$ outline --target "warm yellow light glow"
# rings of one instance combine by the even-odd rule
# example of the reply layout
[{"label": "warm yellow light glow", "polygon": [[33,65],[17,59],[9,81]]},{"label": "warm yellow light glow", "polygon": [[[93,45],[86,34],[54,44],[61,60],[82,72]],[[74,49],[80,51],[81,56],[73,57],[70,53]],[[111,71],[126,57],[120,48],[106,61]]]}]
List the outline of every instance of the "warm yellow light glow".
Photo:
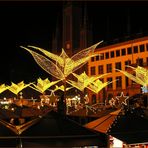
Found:
[{"label": "warm yellow light glow", "polygon": [[11,87],[10,85],[8,89],[13,93],[17,95],[18,95],[18,93],[24,89],[32,84],[33,83],[25,84],[24,81],[19,82],[21,83],[16,84],[12,82]]},{"label": "warm yellow light glow", "polygon": [[5,85],[6,84],[1,84],[0,87],[0,93],[1,93],[8,89],[10,87]]},{"label": "warm yellow light glow", "polygon": [[[96,56],[96,53],[95,55],[94,50],[101,42],[98,43],[88,48],[82,50],[71,57],[72,58],[68,57],[68,56],[64,50],[63,48],[60,56],[57,55],[40,48],[33,46],[29,46],[27,47],[33,48],[40,51],[48,57],[49,58],[44,57],[44,56],[29,49],[25,47],[21,46],[23,48],[30,52],[39,66],[43,69],[48,73],[57,78],[58,79],[62,80],[64,79],[70,74],[81,67],[82,66],[92,57]],[[56,62],[55,63],[50,60],[48,59],[51,59]]]},{"label": "warm yellow light glow", "polygon": [[40,78],[38,78],[37,81],[37,85],[33,84],[31,84],[35,87],[30,86],[30,87],[39,92],[43,94],[47,89],[59,82],[59,80],[55,81],[51,81],[53,82],[49,81],[49,79],[47,78],[43,80]]},{"label": "warm yellow light glow", "polygon": [[56,101],[57,103],[58,96],[53,93],[55,92],[51,91],[51,94],[49,96],[49,101],[50,105],[55,105]]},{"label": "warm yellow light glow", "polygon": [[123,92],[122,91],[120,96],[116,96],[116,101],[115,106],[119,108],[120,106],[121,108],[122,104],[127,105],[127,101],[129,97],[130,96],[125,96]]},{"label": "warm yellow light glow", "polygon": [[111,83],[113,82],[106,82],[104,83],[98,79],[98,80],[95,81],[86,88],[90,89],[92,91],[97,94],[98,92]]},{"label": "warm yellow light glow", "polygon": [[[55,89],[53,90],[54,92],[58,90],[64,91],[65,90],[63,85],[59,86],[55,85]],[[71,89],[72,88],[74,87],[67,87],[66,90],[67,91]]]},{"label": "warm yellow light glow", "polygon": [[[77,74],[73,73],[74,76],[78,79],[78,81],[72,81],[72,80],[68,80],[68,83],[81,91],[83,91],[85,87],[86,88],[87,87],[88,89],[91,89],[91,90],[94,88],[96,90],[95,88],[98,88],[97,84],[96,84],[98,81],[95,82],[95,80],[99,79],[100,78],[107,74],[104,74],[104,75],[100,75],[101,76],[93,77],[93,76],[90,77],[84,71],[81,75],[77,75]],[[95,88],[94,87],[92,88],[92,85],[95,85],[96,84]],[[90,87],[89,87],[90,84]]]},{"label": "warm yellow light glow", "polygon": [[148,83],[148,69],[144,68],[139,66],[136,68],[129,66],[127,66],[133,69],[136,73],[136,75],[135,76],[125,71],[120,70],[116,69],[132,80],[137,83],[143,86],[147,87]]}]

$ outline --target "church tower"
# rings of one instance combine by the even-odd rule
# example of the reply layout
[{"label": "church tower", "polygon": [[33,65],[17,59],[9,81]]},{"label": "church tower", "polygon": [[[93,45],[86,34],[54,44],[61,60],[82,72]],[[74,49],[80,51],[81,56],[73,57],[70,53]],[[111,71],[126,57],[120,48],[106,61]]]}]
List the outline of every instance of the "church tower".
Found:
[{"label": "church tower", "polygon": [[[63,3],[63,7],[62,14],[60,14],[57,21],[55,33],[53,35],[52,42],[52,46],[53,52],[58,54],[62,53],[61,52],[62,47],[70,57],[74,54],[83,49],[92,45],[92,29],[90,25],[89,26],[87,11],[86,4],[83,2],[69,1],[67,1]],[[56,50],[57,48],[57,52]]]},{"label": "church tower", "polygon": [[63,47],[68,55],[70,56],[78,50],[80,46],[80,34],[81,24],[82,14],[82,10],[80,4],[77,2],[68,2],[64,5],[63,12]]}]

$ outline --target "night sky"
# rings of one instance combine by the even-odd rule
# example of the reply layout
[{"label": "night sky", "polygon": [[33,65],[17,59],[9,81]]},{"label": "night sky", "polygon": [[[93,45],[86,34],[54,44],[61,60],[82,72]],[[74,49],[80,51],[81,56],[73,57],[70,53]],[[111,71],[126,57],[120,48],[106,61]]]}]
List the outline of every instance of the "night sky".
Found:
[{"label": "night sky", "polygon": [[[35,81],[38,77],[45,78],[50,76],[40,68],[29,53],[23,49],[18,46],[34,45],[46,49],[51,49],[51,38],[53,33],[54,33],[57,20],[57,17],[61,17],[62,11],[62,1],[48,1],[42,2],[38,1],[30,2],[21,2],[17,1],[15,2],[0,2],[0,52],[0,68],[1,66],[0,75],[0,84],[3,83],[9,84],[12,81],[16,83],[22,80],[26,82]],[[106,41],[111,40],[118,38],[122,38],[128,35],[131,35],[143,32],[144,33],[148,33],[148,2],[126,2],[106,2],[96,1],[92,2],[87,0],[87,8],[89,19],[89,23],[92,23],[94,40],[93,41],[94,43],[102,40]],[[130,24],[128,29],[127,24]]]}]

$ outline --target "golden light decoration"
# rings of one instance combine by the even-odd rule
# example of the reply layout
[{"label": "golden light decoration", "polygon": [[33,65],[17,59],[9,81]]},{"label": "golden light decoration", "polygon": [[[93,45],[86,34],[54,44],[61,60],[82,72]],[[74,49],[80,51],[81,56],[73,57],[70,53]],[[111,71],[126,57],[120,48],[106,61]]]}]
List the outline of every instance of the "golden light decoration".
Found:
[{"label": "golden light decoration", "polygon": [[47,89],[59,82],[59,80],[55,81],[52,81],[52,82],[47,78],[43,80],[44,79],[38,78],[37,81],[37,85],[35,84],[31,84],[35,87],[30,86],[31,88],[43,94]]},{"label": "golden light decoration", "polygon": [[97,94],[98,92],[111,83],[113,82],[109,82],[109,81],[104,83],[98,79],[99,80],[97,80],[90,84],[87,88]]},{"label": "golden light decoration", "polygon": [[18,84],[16,84],[12,82],[11,87],[10,85],[8,89],[13,93],[16,95],[18,95],[18,93],[24,89],[32,84],[33,83],[25,84],[24,81],[19,82]]},{"label": "golden light decoration", "polygon": [[135,76],[125,71],[124,71],[117,69],[119,71],[132,80],[137,83],[143,86],[147,87],[148,85],[148,69],[138,66],[136,67],[138,68],[131,67],[133,66],[127,66],[133,69],[136,73],[136,75]]},{"label": "golden light decoration", "polygon": [[76,81],[68,80],[68,83],[81,91],[85,91],[84,90],[87,86],[88,90],[90,88],[88,86],[95,82],[95,80],[96,80],[104,76],[105,75],[107,74],[105,74],[98,76],[94,77],[94,76],[89,77],[84,71],[83,73],[79,75],[74,73],[73,74],[77,79],[79,81]]},{"label": "golden light decoration", "polygon": [[[23,48],[30,52],[37,63],[41,68],[45,70],[45,71],[58,79],[62,80],[64,79],[70,74],[81,67],[82,66],[92,57],[96,56],[97,54],[94,53],[94,50],[102,41],[88,48],[82,50],[74,55],[70,58],[63,49],[60,55],[60,56],[47,51],[41,48],[33,46],[27,46],[30,47],[28,48],[21,46],[21,48]],[[47,56],[48,58],[40,54],[29,49],[30,48],[31,48],[38,50]],[[53,62],[54,60],[55,62],[55,63]]]},{"label": "golden light decoration", "polygon": [[127,105],[127,101],[129,98],[129,96],[125,96],[123,92],[122,91],[120,96],[116,96],[116,101],[115,106],[119,108],[123,105]]},{"label": "golden light decoration", "polygon": [[[64,90],[64,85],[58,86],[59,85],[55,85],[55,89],[53,90],[54,92],[58,90],[64,91],[65,89]],[[67,87],[66,90],[67,91],[71,89],[72,88],[74,87]]]},{"label": "golden light decoration", "polygon": [[5,85],[6,84],[1,84],[0,87],[0,93],[1,93],[8,89],[10,87]]},{"label": "golden light decoration", "polygon": [[49,96],[49,101],[50,105],[52,105],[56,104],[58,98],[57,94],[56,96],[52,90],[51,93]]}]

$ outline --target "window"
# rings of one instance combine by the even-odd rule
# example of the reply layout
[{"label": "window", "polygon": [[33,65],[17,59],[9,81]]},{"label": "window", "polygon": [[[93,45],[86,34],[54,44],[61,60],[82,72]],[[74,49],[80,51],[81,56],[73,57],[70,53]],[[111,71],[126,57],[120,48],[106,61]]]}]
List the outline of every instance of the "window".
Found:
[{"label": "window", "polygon": [[105,55],[106,59],[110,58],[109,57],[109,52],[106,52]]},{"label": "window", "polygon": [[121,62],[117,62],[116,64],[115,62],[115,68],[121,70]]},{"label": "window", "polygon": [[92,68],[91,66],[91,75],[95,75],[96,74],[95,67],[94,65]]},{"label": "window", "polygon": [[147,42],[146,46],[147,52],[148,50],[148,44]]},{"label": "window", "polygon": [[116,50],[116,57],[120,56],[120,50]]},{"label": "window", "polygon": [[91,62],[94,62],[94,57],[91,57]]},{"label": "window", "polygon": [[[113,83],[109,83],[111,84],[107,85],[107,88],[111,89],[112,87],[113,89]],[[107,78],[107,80],[108,82],[112,82],[113,78],[112,80],[112,77],[111,77]]]},{"label": "window", "polygon": [[134,53],[138,53],[138,46],[134,46],[133,49],[134,49]]},{"label": "window", "polygon": [[125,55],[126,55],[126,49],[124,48],[120,51],[122,52],[122,56]]},{"label": "window", "polygon": [[143,66],[143,58],[140,58],[136,59],[136,62],[138,66]]},{"label": "window", "polygon": [[100,56],[100,60],[104,60],[104,53],[101,53]]},{"label": "window", "polygon": [[92,96],[92,104],[96,104],[96,95],[94,93]]},{"label": "window", "polygon": [[127,88],[129,85],[129,78],[125,76],[125,84]]},{"label": "window", "polygon": [[128,61],[125,61],[125,70],[128,68],[126,67],[127,65],[131,65],[131,60],[127,60]]},{"label": "window", "polygon": [[112,64],[107,64],[107,73],[113,72],[112,71]]},{"label": "window", "polygon": [[96,57],[96,61],[100,60],[99,59],[99,55],[97,56]]},{"label": "window", "polygon": [[103,74],[104,73],[103,69],[103,65],[99,65],[98,68],[98,74]]},{"label": "window", "polygon": [[145,48],[144,49],[144,44],[141,44],[140,47],[140,52],[144,52]]},{"label": "window", "polygon": [[112,52],[110,54],[112,59],[114,56],[114,51],[110,51]]},{"label": "window", "polygon": [[116,79],[116,88],[121,88],[122,86],[122,80],[121,76],[117,76]]},{"label": "window", "polygon": [[132,54],[132,48],[130,46],[128,49],[127,47],[127,52],[128,54]]}]

